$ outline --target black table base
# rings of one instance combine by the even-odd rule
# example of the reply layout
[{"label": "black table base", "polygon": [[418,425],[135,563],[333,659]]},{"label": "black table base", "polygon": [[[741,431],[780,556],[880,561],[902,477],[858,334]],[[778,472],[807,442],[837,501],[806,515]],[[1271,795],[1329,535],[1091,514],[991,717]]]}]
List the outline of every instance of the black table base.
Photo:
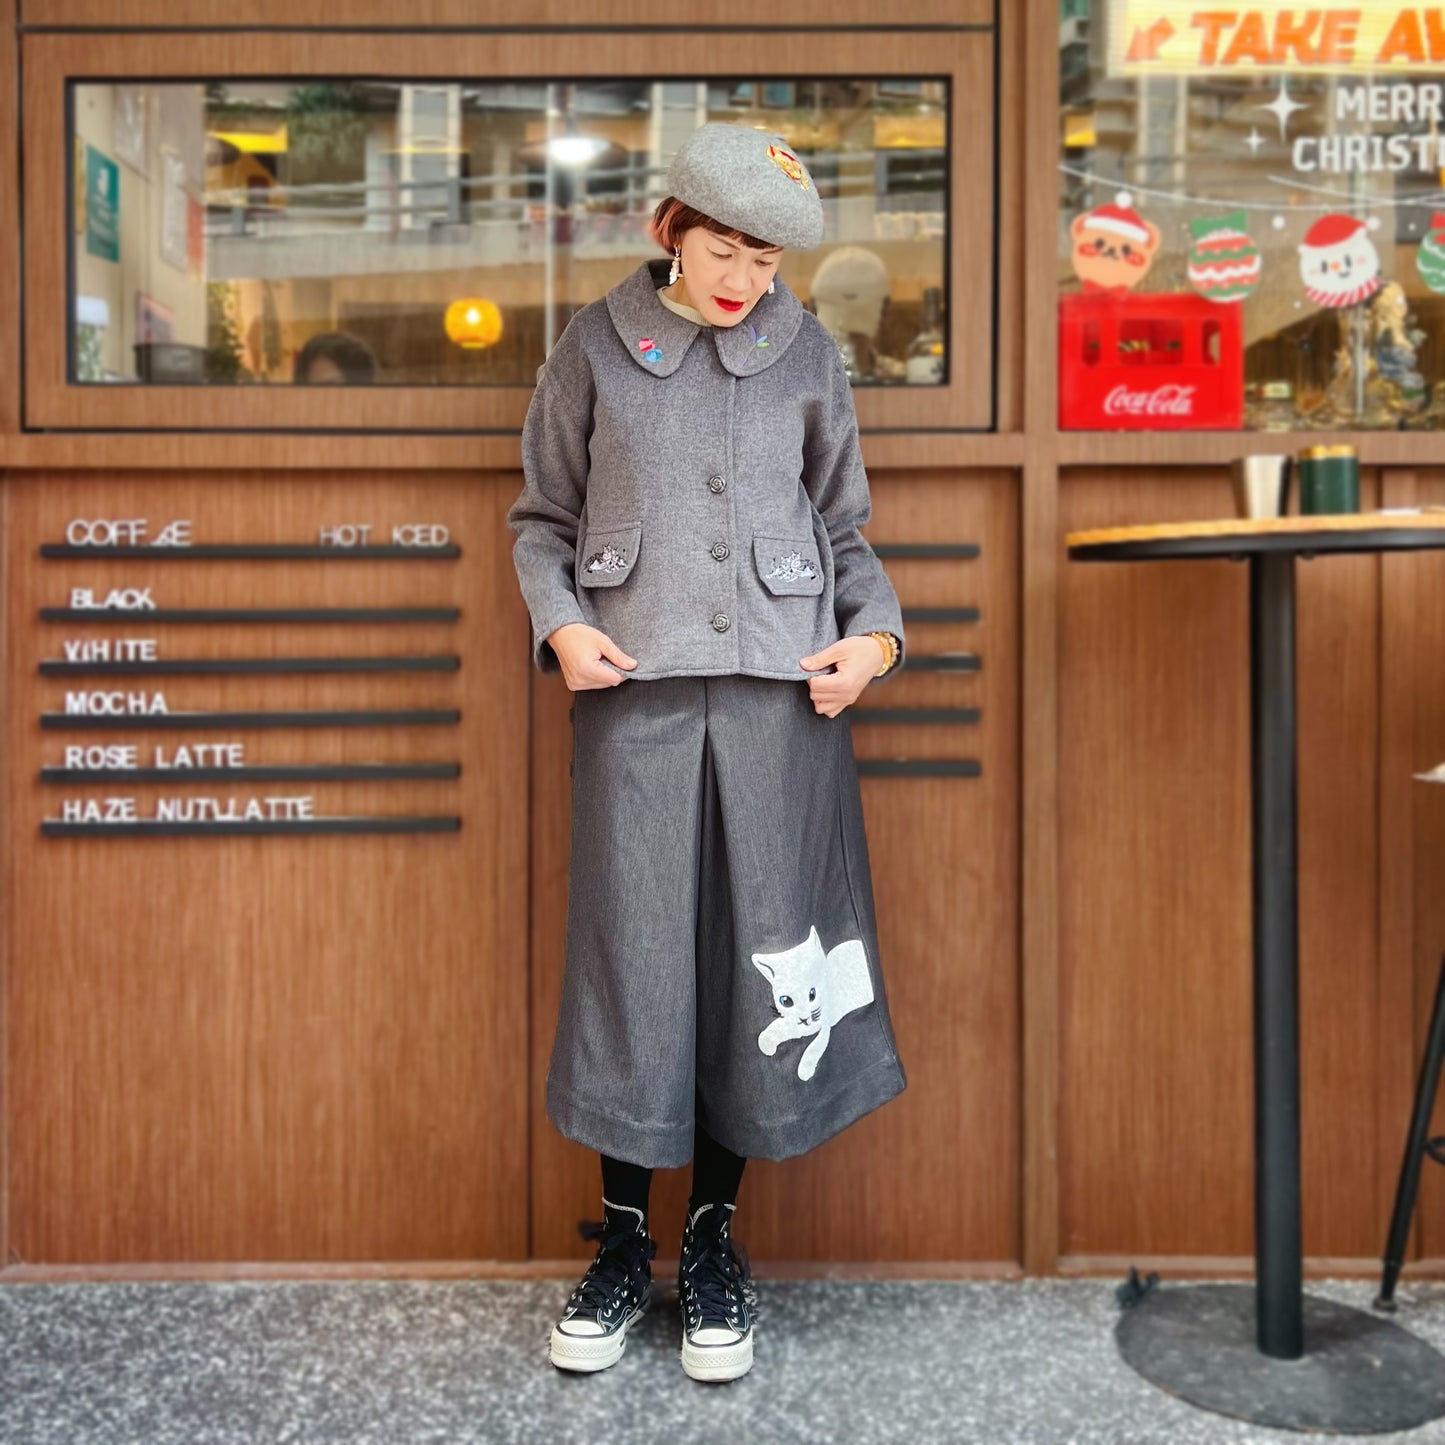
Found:
[{"label": "black table base", "polygon": [[1297,1359],[1303,1351],[1301,1298],[1303,1275],[1298,998],[1296,675],[1296,597],[1294,556],[1268,552],[1250,558],[1253,971],[1255,1110],[1255,1223],[1258,1300],[1257,1343],[1263,1354],[1280,1360]]},{"label": "black table base", "polygon": [[1115,1336],[1124,1361],[1151,1383],[1193,1405],[1264,1426],[1325,1433],[1366,1434],[1408,1430],[1445,1415],[1445,1357],[1416,1336],[1377,1315],[1306,1295],[1303,1300],[1304,1356],[1291,1360],[1271,1358],[1257,1348],[1256,1288],[1245,1283],[1156,1288],[1120,1317]]}]

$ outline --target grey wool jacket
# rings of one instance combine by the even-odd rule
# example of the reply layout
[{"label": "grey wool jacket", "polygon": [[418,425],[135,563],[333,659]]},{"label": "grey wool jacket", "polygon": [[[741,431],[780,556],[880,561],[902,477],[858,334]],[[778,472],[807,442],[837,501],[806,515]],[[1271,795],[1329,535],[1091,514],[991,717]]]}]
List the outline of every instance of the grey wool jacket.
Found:
[{"label": "grey wool jacket", "polygon": [[638,662],[629,679],[729,673],[806,682],[799,661],[843,637],[884,630],[904,640],[899,600],[879,561],[859,530],[872,510],[850,387],[832,338],[780,279],[737,327],[704,327],[666,308],[657,296],[669,262],[650,261],[571,319],[540,371],[523,430],[524,487],[508,513],[516,571],[532,622],[534,661],[544,673],[561,667],[545,637],[565,623],[582,621],[600,629]]}]

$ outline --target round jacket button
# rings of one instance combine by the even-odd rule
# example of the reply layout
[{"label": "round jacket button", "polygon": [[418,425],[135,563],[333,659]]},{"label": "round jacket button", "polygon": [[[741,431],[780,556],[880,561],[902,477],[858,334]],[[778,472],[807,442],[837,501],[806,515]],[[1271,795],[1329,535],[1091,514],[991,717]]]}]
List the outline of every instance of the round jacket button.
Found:
[{"label": "round jacket button", "polygon": [[717,632],[721,633],[727,631],[731,625],[729,617],[725,614],[719,613],[712,618],[712,625]]},{"label": "round jacket button", "polygon": [[730,554],[730,550],[726,544],[720,542],[715,544],[711,549],[711,554],[714,559],[721,561],[726,559]]},{"label": "round jacket button", "polygon": [[720,494],[725,491],[727,484],[726,480],[720,476],[715,475],[709,478],[708,485],[710,491],[715,494]]}]

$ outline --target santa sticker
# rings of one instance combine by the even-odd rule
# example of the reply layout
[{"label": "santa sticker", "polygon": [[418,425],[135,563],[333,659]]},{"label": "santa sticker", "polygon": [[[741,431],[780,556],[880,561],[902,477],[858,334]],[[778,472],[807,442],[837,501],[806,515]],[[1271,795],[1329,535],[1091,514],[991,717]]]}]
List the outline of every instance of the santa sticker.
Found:
[{"label": "santa sticker", "polygon": [[1320,218],[1310,229],[1299,247],[1300,269],[1307,297],[1316,305],[1337,309],[1353,306],[1373,297],[1382,287],[1380,258],[1370,237],[1365,220],[1338,213],[1331,213]]},{"label": "santa sticker", "polygon": [[1073,244],[1073,268],[1086,292],[1126,293],[1143,280],[1159,249],[1160,233],[1158,228],[1145,220],[1133,209],[1128,194],[1120,194],[1114,204],[1102,205],[1074,219],[1069,230]]}]

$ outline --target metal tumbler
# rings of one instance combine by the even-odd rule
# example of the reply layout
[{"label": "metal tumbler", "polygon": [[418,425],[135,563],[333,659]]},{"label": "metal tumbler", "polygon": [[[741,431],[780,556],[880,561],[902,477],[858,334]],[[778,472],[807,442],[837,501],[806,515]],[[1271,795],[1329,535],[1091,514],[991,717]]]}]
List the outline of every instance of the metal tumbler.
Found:
[{"label": "metal tumbler", "polygon": [[1236,510],[1238,517],[1257,520],[1281,517],[1286,511],[1292,458],[1284,454],[1256,454],[1237,459],[1232,467]]}]

